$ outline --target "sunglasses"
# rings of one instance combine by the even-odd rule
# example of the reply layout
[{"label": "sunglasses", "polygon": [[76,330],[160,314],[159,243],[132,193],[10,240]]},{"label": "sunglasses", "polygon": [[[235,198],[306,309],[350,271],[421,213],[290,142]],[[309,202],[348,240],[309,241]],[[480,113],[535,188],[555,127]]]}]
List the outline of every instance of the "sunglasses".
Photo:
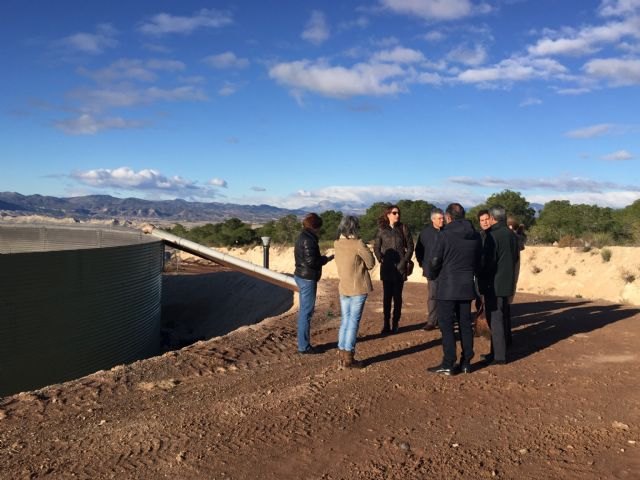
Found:
[{"label": "sunglasses", "polygon": [[400,215],[400,212],[398,211],[391,211],[390,214],[395,215]]}]

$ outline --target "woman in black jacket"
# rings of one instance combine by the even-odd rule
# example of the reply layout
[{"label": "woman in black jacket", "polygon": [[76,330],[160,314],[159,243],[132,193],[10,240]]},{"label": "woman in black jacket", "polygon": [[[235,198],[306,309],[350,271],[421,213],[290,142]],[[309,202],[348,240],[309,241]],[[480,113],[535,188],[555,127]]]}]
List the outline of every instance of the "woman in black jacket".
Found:
[{"label": "woman in black jacket", "polygon": [[[386,334],[392,332],[397,333],[402,307],[402,293],[404,282],[407,278],[407,262],[411,259],[414,249],[414,242],[408,227],[400,222],[400,208],[396,205],[391,205],[386,207],[379,220],[379,225],[374,244],[374,253],[380,265],[380,277],[383,283],[383,307],[384,323],[381,333]],[[391,305],[393,299],[393,317],[391,313]]]},{"label": "woman in black jacket", "polygon": [[310,213],[303,218],[303,229],[296,241],[294,250],[295,262],[294,278],[299,288],[299,309],[297,329],[298,352],[304,354],[320,353],[310,344],[310,323],[315,307],[317,284],[321,277],[322,267],[334,257],[320,255],[318,236],[323,221],[316,213]]}]

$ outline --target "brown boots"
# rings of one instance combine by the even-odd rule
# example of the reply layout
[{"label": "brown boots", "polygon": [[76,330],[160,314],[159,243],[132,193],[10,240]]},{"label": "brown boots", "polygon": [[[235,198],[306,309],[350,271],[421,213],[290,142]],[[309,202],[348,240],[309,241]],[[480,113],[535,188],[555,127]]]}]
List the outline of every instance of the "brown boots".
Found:
[{"label": "brown boots", "polygon": [[339,362],[339,368],[360,369],[364,367],[363,361],[354,360],[354,352],[342,350],[338,350]]}]

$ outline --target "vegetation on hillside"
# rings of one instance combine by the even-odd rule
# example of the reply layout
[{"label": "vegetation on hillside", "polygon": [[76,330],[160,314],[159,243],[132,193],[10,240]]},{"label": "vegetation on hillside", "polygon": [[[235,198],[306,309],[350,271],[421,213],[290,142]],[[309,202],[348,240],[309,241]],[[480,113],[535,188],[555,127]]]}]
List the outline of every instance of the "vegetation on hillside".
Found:
[{"label": "vegetation on hillside", "polygon": [[[468,209],[467,216],[477,227],[477,211],[496,205],[505,206],[507,213],[525,225],[529,243],[550,244],[556,242],[563,246],[601,247],[605,245],[640,245],[640,199],[622,210],[583,204],[572,204],[564,199],[547,202],[537,217],[529,202],[519,192],[505,190],[491,195],[481,204]],[[232,218],[223,222],[186,229],[182,224],[176,224],[169,232],[209,246],[249,246],[261,244],[260,237],[269,236],[273,244],[293,245],[301,228],[301,220],[293,214],[270,221],[256,229],[236,218]],[[402,212],[401,220],[409,226],[414,238],[429,221],[433,204],[423,200],[399,200],[397,204]],[[366,241],[373,240],[378,226],[378,221],[387,203],[378,202],[371,205],[360,218],[362,238]],[[320,233],[320,242],[327,247],[336,237],[337,228],[343,216],[343,212],[328,210],[319,214],[323,220],[323,227]]]}]

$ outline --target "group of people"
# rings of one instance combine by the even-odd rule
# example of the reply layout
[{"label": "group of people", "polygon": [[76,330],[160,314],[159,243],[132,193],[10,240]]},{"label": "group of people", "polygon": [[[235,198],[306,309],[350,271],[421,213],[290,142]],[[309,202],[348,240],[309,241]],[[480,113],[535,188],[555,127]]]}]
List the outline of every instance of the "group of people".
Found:
[{"label": "group of people", "polygon": [[[339,282],[341,321],[338,337],[339,366],[346,368],[360,368],[364,365],[354,357],[358,329],[367,297],[373,289],[369,272],[378,260],[383,288],[383,317],[382,336],[398,332],[402,309],[402,294],[404,283],[413,270],[413,253],[428,281],[426,330],[441,329],[443,356],[440,364],[427,370],[440,374],[470,373],[474,339],[471,304],[483,302],[491,332],[491,351],[482,357],[487,364],[495,365],[507,363],[507,350],[511,343],[511,325],[509,305],[515,292],[520,254],[526,238],[514,218],[507,221],[505,209],[499,205],[479,212],[478,218],[481,228],[479,233],[465,217],[465,209],[458,203],[451,203],[444,212],[436,207],[431,213],[431,223],[422,230],[415,245],[409,227],[400,221],[400,208],[396,205],[388,205],[381,214],[372,252],[359,236],[359,218],[348,215],[342,218],[334,245],[334,256],[321,255],[318,239],[323,220],[315,213],[308,214],[303,221],[303,229],[295,244],[295,280],[299,288],[298,351],[302,354],[320,353],[310,342],[310,325],[315,303],[317,285],[324,265],[335,258]],[[457,322],[461,341],[461,356],[457,362],[455,327]]]}]

